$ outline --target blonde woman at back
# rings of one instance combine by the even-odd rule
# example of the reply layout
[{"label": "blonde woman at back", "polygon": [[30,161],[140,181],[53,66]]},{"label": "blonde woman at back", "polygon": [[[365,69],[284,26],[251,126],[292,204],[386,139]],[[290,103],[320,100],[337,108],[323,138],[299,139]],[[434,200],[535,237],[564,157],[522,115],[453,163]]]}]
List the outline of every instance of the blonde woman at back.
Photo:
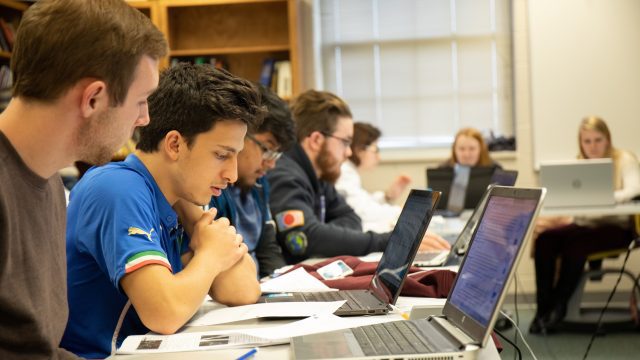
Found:
[{"label": "blonde woman at back", "polygon": [[[536,315],[529,329],[531,333],[553,332],[566,314],[567,302],[575,290],[584,268],[587,256],[592,253],[627,247],[634,235],[629,216],[607,216],[598,218],[554,218],[540,219],[535,230],[539,233],[534,246],[537,293],[537,310]],[[610,131],[603,119],[596,117],[587,117],[581,121],[578,134],[579,159],[591,159],[612,158],[614,166],[614,196],[617,202],[625,202],[640,194],[640,167],[636,158],[632,153],[615,148],[612,143]],[[561,259],[559,269],[557,265],[557,258]],[[559,274],[558,281],[554,281],[557,272]]]}]

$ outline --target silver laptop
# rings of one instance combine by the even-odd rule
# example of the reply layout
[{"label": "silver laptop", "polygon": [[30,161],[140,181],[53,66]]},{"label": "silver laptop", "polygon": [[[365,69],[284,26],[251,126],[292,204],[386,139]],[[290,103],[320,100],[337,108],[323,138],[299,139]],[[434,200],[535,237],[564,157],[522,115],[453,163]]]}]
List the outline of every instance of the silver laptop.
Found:
[{"label": "silver laptop", "polygon": [[590,159],[588,160],[576,160],[541,163],[540,168],[540,174],[541,186],[547,188],[548,194],[544,207],[566,207],[614,205],[613,163],[611,159]]},{"label": "silver laptop", "polygon": [[486,345],[505,296],[508,283],[512,278],[519,260],[524,251],[526,241],[530,236],[545,193],[545,189],[527,189],[495,186],[490,192],[477,227],[474,233],[467,253],[442,311],[442,315],[416,320],[396,321],[292,338],[293,358],[302,359],[339,358],[364,359],[474,359],[478,350]]},{"label": "silver laptop", "polygon": [[448,237],[449,233],[443,236],[445,240],[449,241],[452,245],[450,250],[431,251],[418,253],[414,260],[414,266],[425,267],[459,265],[462,257],[465,253],[473,232],[483,209],[487,196],[494,185],[513,186],[517,178],[518,171],[496,169],[491,179],[491,183],[483,194],[478,204],[462,230],[459,234],[452,239]]},{"label": "silver laptop", "polygon": [[430,267],[446,265],[459,265],[461,257],[466,253],[467,248],[482,212],[487,198],[492,189],[495,185],[492,184],[488,187],[483,196],[462,230],[458,235],[450,250],[431,251],[425,252],[420,252],[415,256],[413,265],[420,267]]},{"label": "silver laptop", "polygon": [[467,186],[468,186],[471,169],[470,167],[456,164],[454,167],[454,174],[451,186],[448,200],[446,210],[454,214],[460,214],[464,209]]},{"label": "silver laptop", "polygon": [[312,292],[273,294],[263,295],[257,302],[325,301],[347,300],[345,304],[333,314],[340,316],[371,315],[388,314],[389,304],[395,304],[407,275],[432,216],[435,206],[439,199],[441,193],[424,190],[412,189],[407,199],[393,231],[390,236],[387,244],[374,275],[367,290],[346,290],[327,292]]},{"label": "silver laptop", "polygon": [[464,209],[475,209],[479,205],[480,201],[486,190],[488,185],[493,184],[505,186],[513,186],[517,178],[518,172],[513,170],[504,170],[499,168],[489,167],[469,167],[457,165],[454,167],[427,169],[427,182],[430,189],[444,192],[441,201],[437,206],[436,215],[441,215],[445,217],[456,217],[460,215]]}]

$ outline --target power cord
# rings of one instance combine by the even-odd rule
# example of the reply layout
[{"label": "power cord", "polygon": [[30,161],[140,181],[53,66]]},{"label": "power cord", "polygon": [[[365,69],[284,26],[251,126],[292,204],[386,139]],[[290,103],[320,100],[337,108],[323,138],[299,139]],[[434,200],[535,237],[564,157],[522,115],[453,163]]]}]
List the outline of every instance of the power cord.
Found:
[{"label": "power cord", "polygon": [[534,360],[537,360],[537,358],[529,345],[523,335],[518,326],[516,325],[514,320],[502,311],[500,313],[513,324],[517,333],[520,337]]},{"label": "power cord", "polygon": [[498,330],[494,329],[494,332],[497,334],[504,340],[512,346],[515,348],[514,359],[517,354],[517,359],[522,360],[522,355],[521,351],[517,345],[500,332]]},{"label": "power cord", "polygon": [[595,330],[591,337],[585,353],[582,359],[585,360],[587,357],[598,333],[599,333],[602,323],[603,316],[607,309],[615,293],[623,275],[626,267],[626,265],[632,249],[636,246],[636,241],[639,239],[634,239],[629,245],[629,246],[620,271],[619,276],[603,308],[600,313],[596,326]]},{"label": "power cord", "polygon": [[[518,285],[517,270],[514,274],[514,309],[516,321],[516,327],[519,327],[520,322],[519,318],[518,303]],[[517,347],[518,339],[517,335],[514,331],[514,342]],[[516,354],[514,352],[514,360],[515,360],[515,358]]]}]

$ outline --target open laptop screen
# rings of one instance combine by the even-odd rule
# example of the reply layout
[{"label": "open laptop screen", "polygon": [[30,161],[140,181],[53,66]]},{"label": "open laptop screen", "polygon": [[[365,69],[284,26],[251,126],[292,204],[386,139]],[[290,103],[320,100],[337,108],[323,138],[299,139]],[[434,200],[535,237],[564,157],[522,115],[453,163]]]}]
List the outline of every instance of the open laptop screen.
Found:
[{"label": "open laptop screen", "polygon": [[[471,167],[464,193],[464,209],[471,209],[475,208],[479,202],[487,187],[491,182],[491,178],[495,169],[492,167]],[[454,167],[447,167],[445,168],[428,168],[426,172],[427,176],[427,186],[434,191],[440,191],[443,193],[437,209],[446,209],[449,204],[449,198],[451,194],[454,177]]]},{"label": "open laptop screen", "polygon": [[459,272],[457,281],[450,296],[449,302],[463,313],[472,318],[483,327],[487,327],[499,301],[521,246],[538,205],[538,199],[491,196],[488,202],[462,266]]},{"label": "open laptop screen", "polygon": [[440,193],[415,189],[410,192],[394,229],[389,239],[369,288],[382,300],[388,300],[389,304],[394,304],[399,294],[409,267],[412,263],[433,213],[434,206],[438,201]]}]

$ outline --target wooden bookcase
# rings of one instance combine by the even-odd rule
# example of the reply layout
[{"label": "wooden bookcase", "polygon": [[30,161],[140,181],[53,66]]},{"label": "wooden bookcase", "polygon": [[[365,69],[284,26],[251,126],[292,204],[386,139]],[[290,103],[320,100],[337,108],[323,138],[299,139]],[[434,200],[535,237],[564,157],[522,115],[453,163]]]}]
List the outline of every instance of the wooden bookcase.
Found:
[{"label": "wooden bookcase", "polygon": [[11,56],[12,44],[9,38],[15,39],[15,34],[24,11],[28,8],[27,4],[12,0],[0,0],[0,17],[4,23],[0,30],[2,38],[0,42],[2,45],[0,51],[0,112],[4,111],[10,102],[12,93],[11,72],[9,68]]},{"label": "wooden bookcase", "polygon": [[156,23],[168,39],[170,48],[170,58],[185,59],[199,57],[209,57],[222,61],[230,72],[252,81],[259,81],[264,59],[289,60],[291,65],[293,95],[298,94],[300,87],[300,73],[298,37],[298,13],[297,0],[155,0],[158,6],[159,18]]},{"label": "wooden bookcase", "polygon": [[[0,0],[0,17],[6,22],[12,24],[15,30],[17,30],[18,24],[23,12],[28,8],[27,4],[12,0]],[[11,55],[11,51],[2,50],[0,53],[0,64],[8,64]]]}]

